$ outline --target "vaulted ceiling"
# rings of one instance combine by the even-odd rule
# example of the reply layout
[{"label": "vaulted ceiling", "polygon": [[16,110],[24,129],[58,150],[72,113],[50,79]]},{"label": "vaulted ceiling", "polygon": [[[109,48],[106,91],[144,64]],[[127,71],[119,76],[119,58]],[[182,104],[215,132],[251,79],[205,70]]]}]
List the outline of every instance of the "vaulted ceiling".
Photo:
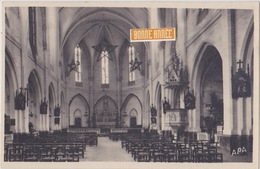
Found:
[{"label": "vaulted ceiling", "polygon": [[[125,50],[129,43],[129,39],[130,29],[135,28],[147,28],[149,24],[149,19],[148,10],[145,8],[99,8],[93,7],[87,8],[65,7],[59,9],[60,44],[60,48],[63,52],[63,56],[72,57],[74,49],[79,43],[85,50],[89,57],[94,57],[95,50],[91,47],[97,45],[105,40],[110,44],[119,46],[115,50],[116,56],[119,56],[122,50]],[[143,53],[143,43],[135,43],[135,46],[140,53]],[[96,60],[92,58],[89,58],[91,61]]]}]

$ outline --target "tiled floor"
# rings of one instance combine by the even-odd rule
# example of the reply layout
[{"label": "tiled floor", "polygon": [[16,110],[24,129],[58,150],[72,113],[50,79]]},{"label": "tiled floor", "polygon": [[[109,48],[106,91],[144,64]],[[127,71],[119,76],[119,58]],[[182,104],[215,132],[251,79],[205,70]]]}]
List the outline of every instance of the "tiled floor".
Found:
[{"label": "tiled floor", "polygon": [[[129,155],[125,150],[121,148],[121,141],[112,141],[107,137],[98,137],[98,146],[89,147],[89,146],[86,148],[85,157],[84,159],[80,159],[80,161],[85,162],[89,161],[96,162],[103,162],[101,161],[108,162],[134,162],[133,157],[132,158],[130,153]],[[252,160],[252,155],[250,154],[247,156],[231,156],[229,152],[224,150],[220,148],[220,149],[217,150],[222,153],[223,153],[223,161],[226,162],[251,162]]]},{"label": "tiled floor", "polygon": [[134,161],[130,154],[129,154],[125,151],[126,150],[121,148],[121,141],[112,141],[107,137],[98,137],[98,146],[88,147],[86,149],[86,154],[84,159],[80,159],[80,161],[91,161],[96,162],[100,161],[113,162],[132,162]]}]

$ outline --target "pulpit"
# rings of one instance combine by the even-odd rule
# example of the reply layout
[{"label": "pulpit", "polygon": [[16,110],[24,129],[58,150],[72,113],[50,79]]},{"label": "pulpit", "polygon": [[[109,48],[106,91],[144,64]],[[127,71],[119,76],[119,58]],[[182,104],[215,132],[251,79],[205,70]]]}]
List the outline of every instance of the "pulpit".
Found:
[{"label": "pulpit", "polygon": [[164,122],[165,120],[165,127],[170,129],[174,132],[172,133],[178,133],[183,130],[184,130],[187,125],[188,125],[187,114],[187,110],[183,109],[169,109],[168,111],[167,109],[164,118],[165,116]]},{"label": "pulpit", "polygon": [[[181,136],[185,129],[188,124],[187,113],[189,109],[195,109],[195,98],[193,94],[189,92],[188,98],[185,94],[188,89],[189,91],[189,81],[188,70],[186,66],[181,63],[183,63],[179,57],[179,53],[178,55],[175,49],[168,65],[165,66],[164,73],[164,79],[165,99],[163,103],[164,112],[164,128],[167,130],[171,130],[176,139],[177,134],[177,140]],[[166,95],[169,98],[166,101]],[[189,103],[187,107],[187,103]]]}]

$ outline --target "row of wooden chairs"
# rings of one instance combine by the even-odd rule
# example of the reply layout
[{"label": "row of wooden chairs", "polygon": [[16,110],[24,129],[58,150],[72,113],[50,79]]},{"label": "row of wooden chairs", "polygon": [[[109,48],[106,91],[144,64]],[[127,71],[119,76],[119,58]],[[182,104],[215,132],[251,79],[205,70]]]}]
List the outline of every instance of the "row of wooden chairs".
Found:
[{"label": "row of wooden chairs", "polygon": [[197,141],[189,143],[178,142],[174,142],[171,140],[167,140],[140,138],[135,139],[132,135],[121,140],[122,148],[125,148],[127,152],[131,154],[134,160],[141,162],[151,162],[149,161],[158,162],[223,162],[223,157],[222,153],[217,152],[217,143],[211,144],[207,141]]},{"label": "row of wooden chairs", "polygon": [[84,151],[81,144],[75,144],[77,143],[71,144],[67,143],[59,144],[54,143],[52,144],[5,144],[4,160],[7,161],[49,161],[47,162],[56,161],[54,162],[63,161],[78,162],[80,157],[84,158]]},{"label": "row of wooden chairs", "polygon": [[17,134],[16,138],[13,144],[5,144],[4,157],[4,161],[75,161],[73,162],[79,161],[80,157],[84,158],[84,154],[86,150],[86,145],[93,146],[97,146],[98,143],[97,134],[90,133],[65,133],[61,132],[55,133],[49,133],[47,132],[35,137],[28,134],[21,135]]},{"label": "row of wooden chairs", "polygon": [[67,133],[58,132],[54,133],[43,133],[36,137],[34,137],[28,134],[18,135],[18,133],[14,140],[14,143],[56,143],[70,143],[75,142],[80,143],[91,146],[97,146],[98,143],[97,138],[97,134],[90,133]]}]

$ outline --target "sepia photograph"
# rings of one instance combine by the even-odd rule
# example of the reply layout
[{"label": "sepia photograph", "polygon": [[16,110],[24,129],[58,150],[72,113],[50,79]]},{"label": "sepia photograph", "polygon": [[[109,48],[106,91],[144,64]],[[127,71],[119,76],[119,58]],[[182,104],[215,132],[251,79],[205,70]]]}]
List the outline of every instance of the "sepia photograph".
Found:
[{"label": "sepia photograph", "polygon": [[223,3],[207,4],[150,3],[101,3],[70,3],[66,2],[50,3],[13,3],[3,2],[2,23],[2,58],[1,139],[1,165],[5,167],[34,166],[63,165],[81,167],[96,166],[102,163],[102,168],[111,168],[115,166],[123,168],[139,167],[139,166],[172,168],[176,165],[185,168],[182,165],[223,168],[226,164],[230,166],[249,166],[253,169],[258,167],[259,143],[259,106],[259,99],[259,8],[259,3],[241,3],[227,4]]}]

